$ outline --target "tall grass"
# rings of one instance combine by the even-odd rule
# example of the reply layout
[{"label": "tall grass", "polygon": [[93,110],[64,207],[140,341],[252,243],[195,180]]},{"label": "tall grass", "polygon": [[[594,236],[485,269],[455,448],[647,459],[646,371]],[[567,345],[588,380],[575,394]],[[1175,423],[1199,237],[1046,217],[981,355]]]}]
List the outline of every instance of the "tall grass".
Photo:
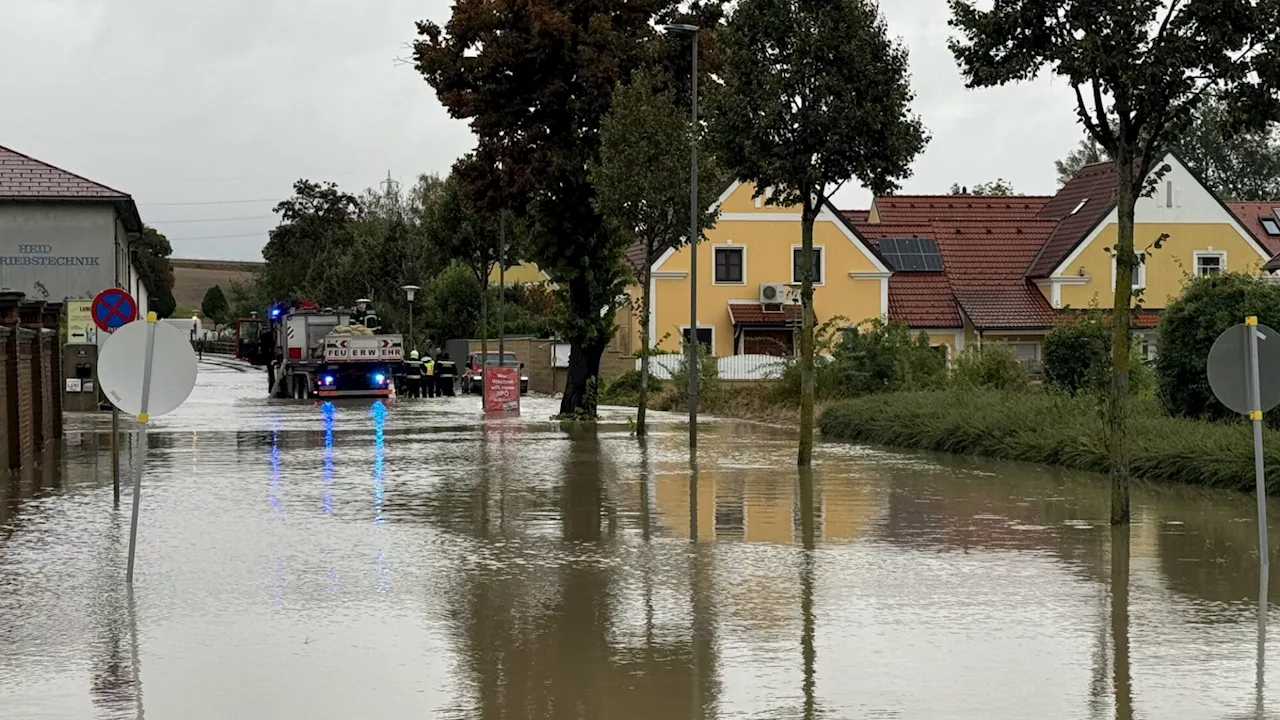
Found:
[{"label": "tall grass", "polygon": [[[1087,396],[1074,398],[1059,394],[954,389],[937,391],[877,394],[833,403],[822,412],[819,428],[829,438],[1058,465],[1087,471],[1107,472],[1107,453],[1103,443],[1101,415],[1096,400]],[[1164,416],[1155,401],[1137,401],[1131,404],[1130,467],[1135,476],[1156,482],[1176,482],[1251,491],[1254,486],[1252,435],[1246,423],[1215,423]],[[1275,474],[1280,468],[1280,431],[1264,431],[1265,460],[1268,471],[1268,493],[1280,490]]]}]

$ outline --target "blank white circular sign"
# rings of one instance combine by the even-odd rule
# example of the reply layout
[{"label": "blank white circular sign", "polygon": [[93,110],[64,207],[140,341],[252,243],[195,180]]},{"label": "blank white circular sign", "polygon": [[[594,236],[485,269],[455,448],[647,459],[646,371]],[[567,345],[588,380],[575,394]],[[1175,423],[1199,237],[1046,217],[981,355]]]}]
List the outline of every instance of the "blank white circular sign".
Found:
[{"label": "blank white circular sign", "polygon": [[[98,375],[100,386],[111,402],[121,411],[134,416],[141,414],[143,380],[148,329],[146,320],[137,320],[121,327],[109,336],[99,356]],[[161,322],[156,322],[155,329],[148,416],[153,417],[164,415],[179,407],[187,399],[195,384],[198,360],[188,334]]]}]

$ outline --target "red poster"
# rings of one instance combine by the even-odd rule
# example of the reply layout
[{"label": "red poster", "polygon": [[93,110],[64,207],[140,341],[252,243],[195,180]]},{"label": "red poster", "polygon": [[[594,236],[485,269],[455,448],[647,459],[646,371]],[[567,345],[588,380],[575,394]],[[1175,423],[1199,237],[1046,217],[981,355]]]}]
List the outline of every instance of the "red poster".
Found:
[{"label": "red poster", "polygon": [[520,372],[518,368],[489,366],[485,368],[484,377],[484,387],[485,409],[486,413],[499,412],[519,412],[520,404]]}]

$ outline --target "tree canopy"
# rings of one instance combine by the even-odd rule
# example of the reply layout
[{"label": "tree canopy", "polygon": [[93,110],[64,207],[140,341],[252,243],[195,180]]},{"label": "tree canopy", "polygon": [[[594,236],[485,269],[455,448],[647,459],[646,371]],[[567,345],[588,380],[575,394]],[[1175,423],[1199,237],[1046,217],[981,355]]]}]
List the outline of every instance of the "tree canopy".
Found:
[{"label": "tree canopy", "polygon": [[169,259],[172,253],[172,247],[166,236],[150,226],[145,226],[141,235],[132,245],[134,264],[141,280],[148,290],[149,310],[156,312],[158,317],[163,318],[170,317],[176,308],[176,301],[172,293],[174,282],[173,270]]},{"label": "tree canopy", "polygon": [[1194,112],[1192,121],[1187,130],[1171,140],[1170,149],[1216,193],[1225,200],[1253,200],[1264,201],[1280,198],[1280,122],[1269,122],[1264,126],[1239,132],[1233,128],[1231,110],[1224,102],[1215,97],[1201,104]]},{"label": "tree canopy", "polygon": [[201,312],[205,317],[210,319],[217,325],[223,326],[228,325],[231,321],[230,305],[220,286],[214,285],[207,290],[202,300],[201,307]]},{"label": "tree canopy", "polygon": [[814,406],[813,223],[832,192],[853,178],[877,195],[888,194],[910,173],[910,164],[928,140],[920,120],[910,113],[911,92],[906,48],[891,39],[876,5],[868,0],[741,0],[726,29],[723,86],[713,95],[711,123],[721,157],[739,178],[754,183],[757,193],[769,192],[769,204],[801,207],[801,302],[803,309],[800,339],[801,410],[798,464],[805,467],[811,462]]},{"label": "tree canopy", "polygon": [[1064,185],[1072,179],[1084,166],[1102,162],[1108,158],[1103,149],[1087,131],[1075,149],[1069,152],[1065,158],[1055,161],[1055,168],[1059,185]]},{"label": "tree canopy", "polygon": [[1003,178],[997,178],[996,180],[984,183],[980,183],[971,187],[961,186],[953,183],[949,191],[950,195],[999,196],[1014,195],[1015,191],[1011,183]]},{"label": "tree canopy", "polygon": [[598,375],[600,358],[614,331],[613,317],[627,278],[623,255],[626,240],[606,226],[598,210],[587,169],[598,158],[601,123],[610,106],[614,85],[654,57],[655,21],[676,6],[671,0],[603,0],[458,0],[445,26],[421,21],[414,51],[416,66],[454,117],[468,120],[477,139],[476,162],[491,169],[487,206],[528,217],[532,258],[562,290],[569,310],[564,333],[572,348],[561,412],[595,414],[587,401],[587,379]]}]

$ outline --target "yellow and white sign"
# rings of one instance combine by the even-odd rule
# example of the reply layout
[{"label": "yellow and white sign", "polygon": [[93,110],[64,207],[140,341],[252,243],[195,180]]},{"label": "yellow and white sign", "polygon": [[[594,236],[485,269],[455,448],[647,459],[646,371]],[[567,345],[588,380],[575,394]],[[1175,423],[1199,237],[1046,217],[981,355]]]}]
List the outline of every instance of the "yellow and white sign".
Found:
[{"label": "yellow and white sign", "polygon": [[68,300],[66,304],[67,318],[67,344],[96,344],[98,330],[92,318],[92,300]]}]

